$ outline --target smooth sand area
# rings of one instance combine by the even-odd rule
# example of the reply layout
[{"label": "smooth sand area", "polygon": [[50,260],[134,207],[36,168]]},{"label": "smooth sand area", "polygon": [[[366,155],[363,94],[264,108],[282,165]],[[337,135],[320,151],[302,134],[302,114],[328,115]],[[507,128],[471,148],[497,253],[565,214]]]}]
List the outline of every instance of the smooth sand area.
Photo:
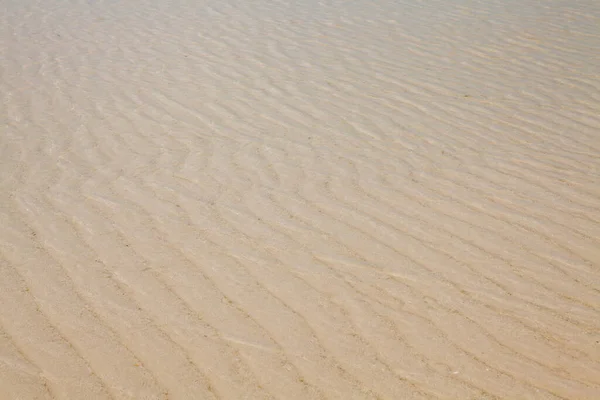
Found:
[{"label": "smooth sand area", "polygon": [[0,12],[0,400],[33,399],[283,399],[457,399],[600,399],[600,2],[596,0],[353,0],[2,0]]}]

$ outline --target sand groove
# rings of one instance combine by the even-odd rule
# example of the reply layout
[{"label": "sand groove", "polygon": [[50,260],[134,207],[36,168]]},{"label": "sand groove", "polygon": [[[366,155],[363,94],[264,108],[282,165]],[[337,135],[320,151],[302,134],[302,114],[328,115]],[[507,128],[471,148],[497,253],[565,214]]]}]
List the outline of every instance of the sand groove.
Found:
[{"label": "sand groove", "polygon": [[600,394],[600,116],[600,7],[594,1],[409,1],[345,2],[130,0],[67,1],[7,0],[0,17],[0,399],[597,399]]}]

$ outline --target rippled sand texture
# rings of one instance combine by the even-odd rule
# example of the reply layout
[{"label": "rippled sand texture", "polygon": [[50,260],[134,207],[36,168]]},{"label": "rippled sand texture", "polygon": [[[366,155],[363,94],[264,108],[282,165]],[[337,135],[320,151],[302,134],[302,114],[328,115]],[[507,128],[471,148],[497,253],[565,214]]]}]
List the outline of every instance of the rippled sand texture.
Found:
[{"label": "rippled sand texture", "polygon": [[542,399],[600,399],[600,3],[596,1],[420,1],[114,0],[4,0],[1,14],[0,259],[0,399]]}]

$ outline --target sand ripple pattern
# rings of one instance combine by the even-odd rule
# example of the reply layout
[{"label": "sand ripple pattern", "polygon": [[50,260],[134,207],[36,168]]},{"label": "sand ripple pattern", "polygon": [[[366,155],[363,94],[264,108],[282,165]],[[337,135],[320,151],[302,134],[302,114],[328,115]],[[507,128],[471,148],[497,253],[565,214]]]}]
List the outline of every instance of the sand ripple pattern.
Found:
[{"label": "sand ripple pattern", "polygon": [[600,3],[596,1],[476,1],[205,0],[5,0],[0,17],[0,399],[599,399],[600,393]]}]

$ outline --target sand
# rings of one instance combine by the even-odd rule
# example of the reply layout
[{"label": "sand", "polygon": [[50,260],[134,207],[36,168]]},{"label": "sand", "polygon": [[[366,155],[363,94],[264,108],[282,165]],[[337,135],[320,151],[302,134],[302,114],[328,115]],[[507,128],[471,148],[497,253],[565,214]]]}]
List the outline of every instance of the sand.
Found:
[{"label": "sand", "polygon": [[0,399],[600,399],[600,2],[593,0],[294,1],[290,0],[4,0],[0,16]]}]

